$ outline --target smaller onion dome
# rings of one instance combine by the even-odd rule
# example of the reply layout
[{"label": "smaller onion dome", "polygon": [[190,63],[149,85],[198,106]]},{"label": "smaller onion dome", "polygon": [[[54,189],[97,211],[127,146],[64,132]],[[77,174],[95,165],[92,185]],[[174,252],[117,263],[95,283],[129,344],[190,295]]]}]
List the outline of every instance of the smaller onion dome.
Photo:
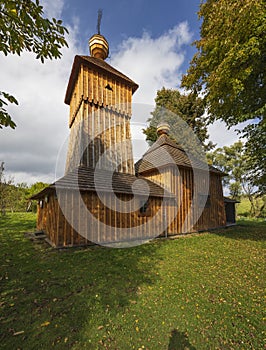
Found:
[{"label": "smaller onion dome", "polygon": [[162,122],[158,124],[157,129],[157,133],[159,136],[163,134],[169,135],[170,128],[169,124],[165,122]]}]

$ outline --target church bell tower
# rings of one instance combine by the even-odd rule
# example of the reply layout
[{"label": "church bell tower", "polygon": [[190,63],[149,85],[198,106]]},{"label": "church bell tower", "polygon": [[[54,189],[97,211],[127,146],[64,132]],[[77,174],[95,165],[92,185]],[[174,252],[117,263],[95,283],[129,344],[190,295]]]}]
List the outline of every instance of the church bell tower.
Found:
[{"label": "church bell tower", "polygon": [[125,75],[114,68],[105,61],[109,53],[109,46],[107,40],[100,33],[100,15],[98,18],[98,34],[93,35],[89,40],[89,44],[90,56],[75,56],[69,81],[65,97],[65,103],[70,106],[69,122],[70,132],[65,172],[67,173],[77,167],[81,165],[94,168],[98,167],[102,169],[134,174],[134,165],[131,138],[130,125],[132,96],[139,86]]}]

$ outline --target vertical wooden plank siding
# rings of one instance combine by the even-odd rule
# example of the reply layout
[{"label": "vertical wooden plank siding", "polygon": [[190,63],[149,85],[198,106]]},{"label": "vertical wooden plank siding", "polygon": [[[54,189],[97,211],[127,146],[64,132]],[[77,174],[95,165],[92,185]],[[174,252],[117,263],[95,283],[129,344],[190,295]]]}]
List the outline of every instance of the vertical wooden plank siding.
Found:
[{"label": "vertical wooden plank siding", "polygon": [[[178,169],[167,167],[158,171],[151,171],[145,175],[145,177],[165,188],[176,195],[176,201],[178,206],[180,204],[175,220],[168,226],[168,234],[175,234],[189,231],[202,230],[210,228],[214,228],[224,226],[226,223],[222,187],[220,175],[212,172],[210,174],[210,184],[209,188],[210,202],[211,204],[209,208],[205,207],[200,217],[196,220],[200,208],[196,207],[199,201],[198,198],[202,188],[205,188],[206,177],[206,173],[197,171],[197,180],[194,185],[193,173],[192,169],[179,167]],[[171,218],[171,213],[173,213],[174,208],[170,205],[168,208],[168,214]],[[194,204],[192,207],[193,201],[194,198]]]},{"label": "vertical wooden plank siding", "polygon": [[[95,192],[82,192],[81,197],[77,191],[65,190],[60,190],[60,204],[65,203],[63,211],[59,208],[58,199],[53,195],[49,196],[49,201],[44,205],[43,209],[39,209],[38,226],[45,231],[49,240],[54,246],[59,247],[76,246],[98,242],[106,243],[112,241],[126,241],[129,239],[141,239],[150,237],[154,237],[154,228],[153,217],[161,207],[162,198],[149,198],[150,216],[140,215],[139,210],[124,213],[120,211],[116,212],[119,207],[117,201],[130,201],[133,195],[122,194],[118,194],[116,200],[112,201],[110,194],[106,193],[102,194],[105,198],[107,205],[103,204]],[[96,218],[95,222],[92,222],[86,212],[82,208],[82,201],[87,207],[88,211]],[[163,217],[162,212],[156,223],[157,227],[163,223]],[[70,215],[72,225],[65,219]],[[130,227],[134,235],[130,236]],[[143,229],[140,225],[145,225]]]},{"label": "vertical wooden plank siding", "polygon": [[[109,137],[110,144],[114,145],[114,142],[127,142],[126,151],[121,146],[118,153],[113,151],[113,161],[116,162],[117,158],[122,160],[119,166],[119,171],[134,174],[134,163],[132,153],[130,126],[132,92],[132,88],[114,77],[108,72],[97,71],[97,68],[87,67],[81,63],[80,71],[76,80],[70,102],[70,108],[69,125],[71,129],[66,166],[66,173],[72,170],[79,165],[77,151],[77,140],[80,140],[78,133],[79,128],[78,124],[82,123],[84,125],[83,130],[87,130],[83,134],[83,142],[88,143],[88,140],[93,140],[93,145],[86,150],[83,160],[87,165],[91,166],[91,158],[94,158],[93,164],[106,149]],[[96,144],[94,141],[103,130],[107,130],[105,122],[107,112],[114,128],[112,131],[101,136]],[[91,106],[89,109],[84,107],[85,102]],[[109,84],[113,90],[105,88]],[[92,152],[92,157],[88,154]]]}]

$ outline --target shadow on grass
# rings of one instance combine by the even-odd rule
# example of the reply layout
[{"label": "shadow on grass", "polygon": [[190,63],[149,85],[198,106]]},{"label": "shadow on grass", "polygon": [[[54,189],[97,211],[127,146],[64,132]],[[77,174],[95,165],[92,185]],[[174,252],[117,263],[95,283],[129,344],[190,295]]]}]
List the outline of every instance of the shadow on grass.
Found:
[{"label": "shadow on grass", "polygon": [[185,332],[181,332],[175,329],[173,330],[172,330],[169,342],[168,349],[169,350],[196,350],[196,348],[190,344],[189,340]]},{"label": "shadow on grass", "polygon": [[[98,247],[83,249],[75,249],[68,251],[56,251],[49,248],[44,244],[35,244],[27,240],[20,234],[22,225],[17,226],[16,219],[11,226],[12,234],[7,234],[0,236],[3,249],[0,256],[1,276],[1,304],[3,311],[0,319],[2,332],[0,338],[2,346],[7,349],[16,348],[35,349],[41,345],[45,350],[54,347],[60,349],[72,348],[80,344],[86,344],[90,337],[92,344],[98,344],[110,330],[110,321],[130,312],[131,308],[136,308],[142,285],[152,285],[158,278],[156,271],[157,264],[160,259],[159,245],[155,244],[126,249],[114,249]],[[23,230],[31,229],[32,220],[23,224]],[[119,332],[113,337],[109,334],[108,338],[114,345]],[[13,232],[21,238],[14,241]]]},{"label": "shadow on grass", "polygon": [[232,226],[222,230],[212,231],[216,234],[227,238],[239,240],[245,240],[262,241],[266,240],[266,221],[260,220],[239,220],[235,226]]}]

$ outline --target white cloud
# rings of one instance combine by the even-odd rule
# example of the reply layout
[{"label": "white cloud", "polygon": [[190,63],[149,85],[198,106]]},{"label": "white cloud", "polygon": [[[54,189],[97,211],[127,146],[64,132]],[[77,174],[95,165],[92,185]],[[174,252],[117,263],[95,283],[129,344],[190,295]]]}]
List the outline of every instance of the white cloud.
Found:
[{"label": "white cloud", "polygon": [[176,26],[157,38],[152,38],[149,33],[144,32],[141,38],[129,38],[121,43],[118,49],[111,57],[111,64],[116,67],[136,82],[140,86],[134,96],[134,101],[140,103],[153,104],[156,92],[164,86],[168,88],[176,88],[180,81],[181,73],[181,66],[184,60],[185,54],[183,45],[191,43],[192,35],[189,31],[188,24],[185,22]]},{"label": "white cloud", "polygon": [[[237,130],[242,130],[247,124],[247,122],[239,124],[239,125],[232,127],[228,129],[225,123],[221,121],[215,121],[214,123],[210,125],[208,129],[210,136],[210,140],[215,144],[217,144],[217,147],[229,146],[236,142],[240,137],[241,135],[237,134]],[[243,141],[246,139],[242,139]]]},{"label": "white cloud", "polygon": [[124,40],[115,52],[111,56],[110,64],[125,74],[137,83],[139,87],[133,97],[133,111],[131,129],[134,157],[135,160],[139,159],[147,149],[148,145],[145,141],[145,135],[141,132],[154,107],[154,101],[157,91],[163,87],[170,88],[175,88],[179,85],[182,72],[181,67],[185,57],[185,45],[190,44],[192,37],[186,22],[183,22],[156,38],[152,38],[151,34],[144,32],[141,38],[133,37]]},{"label": "white cloud", "polygon": [[61,15],[63,8],[64,4],[64,0],[41,0],[40,3],[43,7],[44,11],[44,14],[49,18],[59,18]]},{"label": "white cloud", "polygon": [[0,56],[1,78],[1,90],[12,94],[19,100],[19,106],[9,106],[9,111],[17,125],[16,129],[5,128],[1,130],[0,147],[0,160],[5,162],[6,173],[14,178],[16,182],[25,182],[30,183],[37,181],[45,181],[52,182],[55,178],[54,174],[58,151],[68,134],[68,119],[69,107],[64,104],[64,97],[74,57],[79,50],[76,44],[76,36],[77,26],[70,28],[70,34],[67,38],[69,48],[62,49],[63,55],[60,60],[47,61],[43,64],[38,60],[36,60],[34,54],[28,53],[23,53],[20,57],[15,55],[4,56]]}]

